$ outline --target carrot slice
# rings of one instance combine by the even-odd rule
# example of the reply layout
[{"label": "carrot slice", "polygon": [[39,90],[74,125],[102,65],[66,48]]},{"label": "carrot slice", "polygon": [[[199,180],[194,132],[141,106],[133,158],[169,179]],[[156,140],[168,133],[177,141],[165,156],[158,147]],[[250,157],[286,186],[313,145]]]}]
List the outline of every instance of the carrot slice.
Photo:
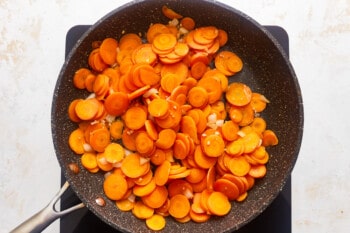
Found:
[{"label": "carrot slice", "polygon": [[154,143],[152,139],[151,139],[147,133],[148,132],[141,131],[143,132],[138,132],[136,137],[135,139],[135,143],[136,149],[139,153],[143,155],[147,155],[148,156],[152,151],[154,147]]},{"label": "carrot slice", "polygon": [[121,120],[117,120],[112,122],[109,128],[111,136],[114,139],[121,139],[122,137],[123,130],[124,126],[124,124]]},{"label": "carrot slice", "polygon": [[199,146],[196,146],[194,154],[194,159],[197,165],[202,168],[205,169],[207,169],[211,167],[216,163],[217,159],[216,157],[210,157],[203,153],[201,146],[197,145]]},{"label": "carrot slice", "polygon": [[278,144],[278,139],[276,135],[273,131],[268,129],[263,132],[262,145],[265,146],[273,146]]},{"label": "carrot slice", "polygon": [[111,94],[105,99],[104,105],[108,113],[115,116],[119,116],[123,114],[127,109],[129,105],[129,99],[127,94],[123,92],[115,92]]},{"label": "carrot slice", "polygon": [[134,215],[136,217],[140,219],[147,219],[153,216],[154,212],[154,209],[146,205],[141,201],[136,201],[132,210],[132,212]]},{"label": "carrot slice", "polygon": [[226,92],[226,98],[229,103],[236,106],[243,106],[247,104],[251,101],[252,93],[251,89],[246,85],[242,83],[236,82],[229,84],[227,91]]},{"label": "carrot slice", "polygon": [[92,73],[90,69],[84,68],[80,68],[74,73],[73,80],[73,84],[76,88],[80,89],[84,89],[86,87],[85,84],[85,80],[88,75]]},{"label": "carrot slice", "polygon": [[133,50],[132,55],[131,54],[132,58],[134,64],[139,64],[143,63],[153,65],[157,60],[157,54],[153,51],[152,46],[151,44],[145,43],[146,44],[141,44]]},{"label": "carrot slice", "polygon": [[117,200],[116,203],[117,208],[120,210],[125,212],[128,211],[132,210],[134,206],[135,202],[133,202],[126,198],[126,199]]},{"label": "carrot slice", "polygon": [[164,129],[159,132],[157,141],[155,143],[156,146],[161,149],[168,149],[172,147],[175,141],[176,137],[176,132],[172,129]]},{"label": "carrot slice", "polygon": [[168,7],[165,5],[163,5],[161,10],[162,10],[163,15],[170,19],[179,19],[183,17],[183,16],[176,12],[172,9]]},{"label": "carrot slice", "polygon": [[[126,33],[128,34],[124,34],[119,40],[119,48],[122,52],[124,50],[129,51],[133,50],[138,46],[141,44],[142,44],[142,40],[140,36],[135,33]],[[118,61],[119,63],[121,62],[119,61]]]},{"label": "carrot slice", "polygon": [[132,107],[127,109],[123,117],[125,124],[128,128],[135,130],[139,129],[144,126],[144,124],[147,118],[147,114],[143,108],[142,107],[134,106]]},{"label": "carrot slice", "polygon": [[197,183],[201,181],[206,175],[207,174],[207,170],[200,168],[191,168],[189,169],[190,171],[190,175],[187,176],[186,179],[188,182],[193,183]]},{"label": "carrot slice", "polygon": [[150,218],[146,219],[146,224],[148,228],[154,231],[159,231],[165,228],[166,223],[165,219],[162,215],[158,214],[153,214]]},{"label": "carrot slice", "polygon": [[182,18],[180,22],[183,27],[188,30],[189,30],[189,31],[194,29],[195,27],[195,22],[193,18],[189,17],[186,17]]},{"label": "carrot slice", "polygon": [[111,141],[110,137],[110,133],[108,129],[106,128],[100,128],[102,129],[94,130],[94,131],[90,133],[90,137],[89,142],[91,146],[95,151],[99,152],[103,152],[108,145],[109,145]]},{"label": "carrot slice", "polygon": [[133,186],[133,194],[136,196],[140,197],[148,195],[155,190],[156,186],[156,184],[154,178],[152,178],[147,184],[143,185],[137,185]]},{"label": "carrot slice", "polygon": [[101,103],[95,98],[88,98],[90,99],[85,99],[80,101],[76,103],[75,108],[76,115],[81,119],[84,120],[92,120],[98,112],[99,108]]},{"label": "carrot slice", "polygon": [[208,103],[209,99],[209,95],[207,91],[204,87],[200,86],[196,86],[198,87],[194,87],[188,91],[188,101],[193,107],[200,108],[204,106]]},{"label": "carrot slice", "polygon": [[118,43],[116,39],[112,38],[105,38],[102,42],[99,48],[99,52],[102,59],[106,64],[111,65],[115,64],[116,63],[117,51]]},{"label": "carrot slice", "polygon": [[237,199],[240,193],[238,188],[236,184],[226,179],[220,178],[214,182],[213,189],[216,191],[223,193],[229,200],[233,200]]},{"label": "carrot slice", "polygon": [[263,164],[259,164],[261,165],[257,165],[251,166],[251,167],[249,171],[249,175],[254,178],[261,178],[265,176],[266,174],[266,170],[267,172],[266,166]]},{"label": "carrot slice", "polygon": [[81,162],[84,167],[88,169],[93,169],[97,167],[98,166],[97,163],[96,154],[92,152],[85,152],[81,157]]},{"label": "carrot slice", "polygon": [[68,141],[69,145],[70,148],[77,154],[82,154],[86,151],[84,149],[85,139],[84,132],[82,129],[78,128],[77,128],[70,133]]},{"label": "carrot slice", "polygon": [[222,93],[221,82],[217,77],[213,76],[208,76],[205,78],[203,78],[198,81],[197,86],[203,87],[207,92],[208,94],[208,100],[209,104],[211,104],[217,101],[221,98]]},{"label": "carrot slice", "polygon": [[218,157],[223,154],[225,148],[225,144],[221,136],[220,136],[216,134],[212,134],[205,137],[201,144],[202,144],[203,151],[207,156],[212,157]]},{"label": "carrot slice", "polygon": [[156,117],[163,117],[168,113],[169,107],[169,103],[165,99],[159,98],[151,101],[148,105],[148,111],[151,116]]},{"label": "carrot slice", "polygon": [[156,186],[156,188],[149,194],[141,197],[142,201],[148,206],[155,209],[162,207],[167,200],[168,198],[168,192],[166,186]]},{"label": "carrot slice", "polygon": [[166,33],[170,33],[170,29],[165,25],[161,23],[153,23],[155,24],[151,24],[148,29],[146,35],[147,41],[150,43],[152,43],[156,35]]},{"label": "carrot slice", "polygon": [[126,176],[132,178],[137,178],[145,174],[150,168],[150,164],[149,162],[141,163],[141,157],[139,154],[135,153],[134,153],[127,156],[122,160],[121,169]]},{"label": "carrot slice", "polygon": [[251,165],[248,163],[244,157],[233,157],[235,158],[231,158],[229,163],[228,166],[229,169],[232,173],[233,174],[237,176],[244,176],[249,173],[250,169],[251,169]]},{"label": "carrot slice", "polygon": [[160,54],[165,54],[171,52],[174,48],[177,42],[176,36],[170,33],[163,33],[155,36],[152,43],[152,48],[155,53]]},{"label": "carrot slice", "polygon": [[178,195],[175,195],[170,198],[170,202],[169,211],[170,215],[174,217],[175,218],[183,218],[188,215],[189,212],[191,207],[190,208],[190,203],[188,199],[185,195],[181,194],[176,194]]},{"label": "carrot slice", "polygon": [[107,197],[112,200],[121,200],[124,196],[128,189],[127,181],[126,180],[122,175],[114,174],[110,174],[110,175],[106,177],[103,183],[103,189]]},{"label": "carrot slice", "polygon": [[220,192],[214,191],[209,196],[207,201],[207,205],[210,212],[218,216],[223,216],[227,214],[228,214],[231,209],[231,204],[228,199],[224,194]]},{"label": "carrot slice", "polygon": [[107,162],[112,163],[112,164],[115,163],[119,162],[123,159],[125,155],[124,148],[119,143],[115,143],[113,142],[109,144],[108,144],[105,149],[104,152],[105,157]]}]

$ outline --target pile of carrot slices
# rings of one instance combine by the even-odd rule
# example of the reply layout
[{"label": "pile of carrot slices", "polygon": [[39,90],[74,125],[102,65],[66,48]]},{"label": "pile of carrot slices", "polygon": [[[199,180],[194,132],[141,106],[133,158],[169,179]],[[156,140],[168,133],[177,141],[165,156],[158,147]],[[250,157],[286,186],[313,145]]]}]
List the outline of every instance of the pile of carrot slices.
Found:
[{"label": "pile of carrot slices", "polygon": [[182,223],[189,221],[200,222],[208,221],[212,215],[223,216],[231,211],[231,201],[241,202],[247,198],[248,192],[254,185],[256,179],[263,178],[267,172],[266,165],[270,157],[265,147],[278,145],[278,138],[272,130],[268,129],[265,121],[260,115],[269,102],[262,94],[254,92],[246,84],[239,82],[229,82],[229,78],[243,69],[243,63],[239,56],[231,51],[220,49],[227,43],[228,35],[224,30],[211,26],[196,27],[193,18],[182,16],[164,5],[162,9],[164,15],[172,20],[167,24],[157,23],[151,24],[144,38],[135,33],[123,34],[120,39],[107,38],[102,41],[94,42],[88,60],[89,67],[80,68],[75,72],[73,83],[76,88],[86,90],[91,93],[87,98],[74,99],[69,106],[68,113],[70,120],[77,123],[78,127],[69,136],[69,147],[81,157],[81,165],[92,173],[105,172],[103,187],[105,195],[116,203],[117,208],[123,211],[131,211],[137,218],[144,219],[148,227],[153,230],[162,230],[166,225],[165,217],[170,216]]}]

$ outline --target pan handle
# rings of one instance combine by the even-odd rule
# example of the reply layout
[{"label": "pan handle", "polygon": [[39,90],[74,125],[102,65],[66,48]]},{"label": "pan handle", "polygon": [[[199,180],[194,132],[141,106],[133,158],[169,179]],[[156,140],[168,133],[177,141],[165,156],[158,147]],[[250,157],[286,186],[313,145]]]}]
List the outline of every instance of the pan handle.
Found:
[{"label": "pan handle", "polygon": [[67,182],[66,181],[59,191],[50,202],[47,206],[37,213],[18,226],[9,233],[37,233],[41,232],[54,221],[58,218],[69,213],[84,207],[83,203],[78,204],[67,209],[62,211],[58,211],[55,209],[55,205],[62,195],[67,189],[69,187],[69,183]]}]

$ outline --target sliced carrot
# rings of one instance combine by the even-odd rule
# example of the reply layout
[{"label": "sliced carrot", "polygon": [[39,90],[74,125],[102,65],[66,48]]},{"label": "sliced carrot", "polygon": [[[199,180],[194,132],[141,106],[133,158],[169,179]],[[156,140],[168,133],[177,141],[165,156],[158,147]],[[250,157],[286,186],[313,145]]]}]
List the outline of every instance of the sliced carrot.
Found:
[{"label": "sliced carrot", "polygon": [[107,162],[114,164],[113,163],[121,162],[125,155],[124,149],[121,144],[112,142],[113,143],[108,144],[105,149],[104,152],[105,157]]},{"label": "sliced carrot", "polygon": [[73,80],[73,84],[76,88],[80,89],[84,89],[86,88],[85,84],[85,80],[88,75],[92,73],[90,69],[86,68],[80,68],[74,73]]},{"label": "sliced carrot", "polygon": [[223,138],[228,141],[232,141],[238,138],[238,134],[237,133],[239,130],[239,126],[235,123],[233,121],[229,120],[230,121],[225,121],[222,126],[222,134]]},{"label": "sliced carrot", "polygon": [[216,157],[210,157],[203,153],[201,146],[197,145],[194,154],[194,159],[197,165],[202,168],[205,169],[207,169],[211,167],[216,163],[217,159]]},{"label": "sliced carrot", "polygon": [[221,82],[217,77],[213,76],[208,76],[205,78],[203,78],[198,81],[197,86],[203,87],[207,92],[208,94],[208,100],[209,104],[211,104],[217,101],[221,98],[222,93]]},{"label": "sliced carrot", "polygon": [[156,146],[161,149],[168,149],[172,147],[175,141],[176,137],[176,133],[174,130],[170,129],[164,129],[159,132],[157,141],[155,143]]},{"label": "sliced carrot", "polygon": [[236,106],[242,106],[246,105],[251,101],[252,93],[251,89],[246,85],[242,83],[236,82],[229,84],[227,91],[226,92],[226,98],[229,103]]},{"label": "sliced carrot", "polygon": [[133,50],[142,43],[142,39],[141,38],[138,34],[134,33],[126,33],[128,34],[124,34],[119,40],[119,48],[121,51],[124,50],[129,51]]},{"label": "sliced carrot", "polygon": [[231,209],[231,204],[228,199],[224,194],[220,192],[214,191],[209,196],[207,202],[208,208],[211,213],[219,216],[223,216],[227,214],[228,214]]},{"label": "sliced carrot", "polygon": [[133,50],[132,55],[131,54],[132,58],[134,64],[139,64],[143,63],[152,65],[156,63],[157,59],[157,54],[153,51],[152,46],[151,44],[145,43],[146,44],[141,44]]},{"label": "sliced carrot", "polygon": [[203,151],[207,156],[212,157],[218,157],[223,154],[225,148],[225,144],[221,136],[220,136],[216,134],[211,134],[213,135],[209,135],[204,138],[201,143],[203,150]]},{"label": "sliced carrot", "polygon": [[99,48],[99,52],[102,59],[106,64],[111,65],[115,64],[116,63],[117,51],[118,43],[116,39],[112,38],[105,38],[102,42]]},{"label": "sliced carrot", "polygon": [[261,145],[261,139],[258,134],[254,131],[249,133],[248,133],[242,137],[242,138],[244,145],[244,153],[250,153],[252,152]]},{"label": "sliced carrot", "polygon": [[158,148],[157,147],[151,156],[150,159],[151,159],[151,163],[154,165],[158,166],[162,164],[166,159],[166,154],[164,150]]},{"label": "sliced carrot", "polygon": [[223,193],[229,200],[234,200],[238,198],[240,193],[238,188],[236,184],[226,179],[220,178],[214,182],[213,190]]},{"label": "sliced carrot", "polygon": [[156,209],[162,207],[167,200],[168,198],[168,192],[166,186],[156,186],[156,188],[149,194],[141,197],[142,201],[148,206],[154,209]]},{"label": "sliced carrot", "polygon": [[113,164],[108,162],[106,158],[104,153],[98,153],[96,156],[97,166],[98,164],[99,169],[101,169],[103,171],[108,172],[112,170],[113,170],[114,167]]},{"label": "sliced carrot", "polygon": [[196,79],[197,79],[197,80],[201,78],[208,69],[207,63],[206,65],[203,61],[197,61],[195,62],[191,65],[191,76]]},{"label": "sliced carrot", "polygon": [[188,182],[193,183],[197,183],[199,182],[206,176],[207,172],[207,171],[201,168],[190,168],[190,175],[187,176],[186,179]]},{"label": "sliced carrot", "polygon": [[133,186],[133,194],[138,197],[142,197],[148,195],[155,190],[156,186],[156,184],[154,178],[152,178],[147,184],[143,185],[137,185]]},{"label": "sliced carrot", "polygon": [[121,139],[122,137],[123,130],[124,126],[124,124],[121,120],[117,120],[112,122],[109,128],[111,136],[114,139]]},{"label": "sliced carrot", "polygon": [[151,116],[156,117],[164,117],[167,113],[168,115],[169,108],[169,104],[167,100],[160,98],[159,98],[151,101],[148,105],[148,111]]},{"label": "sliced carrot", "polygon": [[253,130],[259,134],[263,133],[264,130],[265,132],[266,126],[266,121],[261,117],[255,117],[250,125],[253,129]]},{"label": "sliced carrot", "polygon": [[149,162],[141,163],[141,157],[139,154],[135,153],[129,155],[124,158],[121,165],[121,169],[126,176],[132,178],[137,178],[145,174],[150,169],[150,165]]},{"label": "sliced carrot", "polygon": [[136,186],[137,185],[143,186],[149,183],[153,178],[153,171],[150,169],[147,173],[135,179],[133,179],[133,180]]},{"label": "sliced carrot", "polygon": [[224,51],[219,52],[215,58],[215,67],[223,73],[228,76],[231,76],[238,72],[242,70],[243,66],[243,63],[241,59],[234,53],[233,52],[224,50]]},{"label": "sliced carrot", "polygon": [[103,152],[108,145],[109,145],[111,141],[110,134],[109,130],[106,128],[100,128],[102,129],[94,130],[94,131],[90,133],[90,137],[89,142],[91,146],[95,151],[99,152]]},{"label": "sliced carrot", "polygon": [[146,205],[141,201],[136,201],[132,210],[132,212],[134,215],[136,217],[140,219],[147,219],[153,216],[154,212],[154,209]]},{"label": "sliced carrot", "polygon": [[133,209],[135,202],[130,201],[127,197],[126,199],[117,200],[116,203],[117,208],[122,211],[126,212],[127,211],[131,211]]},{"label": "sliced carrot", "polygon": [[70,133],[68,141],[69,147],[77,154],[82,154],[86,151],[84,149],[85,139],[84,132],[82,129],[78,128],[77,128]]},{"label": "sliced carrot", "polygon": [[194,31],[193,38],[196,43],[201,44],[208,44],[212,43],[215,38],[217,37],[219,32],[217,28],[213,26],[207,26],[203,27],[200,27],[195,29]]},{"label": "sliced carrot", "polygon": [[123,114],[126,111],[129,104],[129,99],[127,94],[123,92],[114,92],[107,97],[104,103],[105,108],[108,113],[115,116],[119,116]]},{"label": "sliced carrot", "polygon": [[96,153],[92,152],[85,152],[81,157],[81,162],[84,167],[88,169],[93,169],[97,167],[98,166],[97,164]]},{"label": "sliced carrot", "polygon": [[266,166],[264,164],[260,164],[260,165],[251,166],[251,167],[249,171],[249,175],[254,178],[261,178],[265,176],[266,174],[266,170],[267,172]]},{"label": "sliced carrot", "polygon": [[161,23],[153,23],[155,24],[151,24],[148,29],[146,35],[147,40],[149,43],[153,43],[153,41],[156,35],[166,33],[170,33],[170,29],[165,25]]},{"label": "sliced carrot", "polygon": [[90,99],[85,99],[76,103],[75,108],[76,115],[81,119],[84,120],[92,120],[96,115],[97,114],[101,103],[95,98],[88,98]]},{"label": "sliced carrot", "polygon": [[183,17],[180,22],[183,27],[188,30],[189,30],[189,31],[194,29],[195,27],[195,22],[193,18],[189,17]]},{"label": "sliced carrot", "polygon": [[219,30],[218,33],[218,37],[217,37],[219,41],[220,47],[224,46],[227,43],[228,39],[228,35],[226,31],[222,29],[217,29]]},{"label": "sliced carrot", "polygon": [[237,176],[244,176],[249,173],[250,169],[251,169],[251,165],[248,163],[244,157],[234,157],[233,159],[232,157],[228,165],[229,170],[233,173],[231,174],[233,174]]},{"label": "sliced carrot", "polygon": [[123,116],[124,121],[126,126],[131,129],[135,130],[139,129],[144,126],[144,122],[145,122],[147,118],[147,114],[143,108],[142,107],[134,106],[129,108],[128,108]]},{"label": "sliced carrot", "polygon": [[122,142],[125,148],[129,149],[131,151],[136,151],[136,148],[135,139],[137,135],[137,133],[133,130],[126,128],[124,128],[122,135]]},{"label": "sliced carrot", "polygon": [[155,121],[159,127],[164,128],[173,128],[179,125],[182,116],[181,109],[179,105],[179,104],[174,101],[169,100],[168,102],[169,104],[169,114],[164,118],[155,118]]},{"label": "sliced carrot", "polygon": [[176,12],[172,9],[165,5],[163,5],[161,10],[162,10],[163,15],[170,19],[179,19],[183,17],[183,16]]},{"label": "sliced carrot", "polygon": [[175,218],[183,218],[188,215],[189,212],[191,207],[190,208],[190,203],[188,199],[185,195],[181,194],[176,194],[178,195],[175,195],[170,198],[170,202],[169,211],[170,215],[174,217]]},{"label": "sliced carrot", "polygon": [[278,142],[278,138],[274,132],[274,131],[268,129],[263,132],[262,145],[265,146],[273,146],[277,145],[279,141]]},{"label": "sliced carrot", "polygon": [[155,53],[160,54],[165,54],[171,52],[174,48],[177,42],[177,40],[176,36],[170,33],[163,33],[155,36],[152,43],[152,48]]},{"label": "sliced carrot", "polygon": [[138,132],[137,135],[135,139],[135,143],[136,149],[139,153],[148,157],[150,155],[154,148],[154,142],[145,131],[140,131],[142,132]]},{"label": "sliced carrot", "polygon": [[112,200],[121,200],[124,196],[128,189],[127,181],[126,180],[122,175],[114,174],[110,174],[110,175],[106,177],[103,183],[103,189],[107,197]]},{"label": "sliced carrot", "polygon": [[158,214],[153,214],[151,217],[146,219],[146,224],[148,228],[154,231],[159,231],[165,228],[166,223],[165,219],[162,215]]},{"label": "sliced carrot", "polygon": [[207,91],[204,87],[200,86],[196,86],[189,90],[187,100],[188,98],[188,101],[193,107],[200,108],[204,106],[208,103],[209,99],[209,95]]},{"label": "sliced carrot", "polygon": [[269,103],[269,99],[268,101],[265,96],[259,93],[253,92],[252,95],[251,101],[250,103],[255,112],[262,112],[266,107],[267,103]]}]

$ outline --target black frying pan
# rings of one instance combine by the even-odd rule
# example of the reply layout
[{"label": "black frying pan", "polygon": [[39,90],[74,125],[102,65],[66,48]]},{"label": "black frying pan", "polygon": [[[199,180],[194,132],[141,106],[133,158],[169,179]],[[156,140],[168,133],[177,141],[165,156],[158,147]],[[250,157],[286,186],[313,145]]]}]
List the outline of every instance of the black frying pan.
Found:
[{"label": "black frying pan", "polygon": [[[71,151],[68,145],[68,136],[77,126],[68,119],[67,110],[69,103],[74,99],[88,96],[87,92],[75,89],[72,84],[72,78],[75,71],[81,67],[88,67],[87,60],[88,55],[91,50],[91,42],[109,37],[120,38],[123,32],[145,33],[151,23],[169,21],[161,14],[161,6],[166,5],[185,16],[191,16],[196,20],[197,26],[203,26],[214,25],[227,31],[229,35],[229,40],[225,48],[235,52],[244,60],[244,69],[231,80],[243,82],[249,85],[253,90],[264,94],[271,102],[262,115],[266,120],[269,128],[275,131],[279,138],[279,145],[268,149],[270,160],[267,166],[268,172],[264,178],[256,182],[254,187],[249,193],[247,200],[241,203],[233,202],[231,211],[226,217],[212,218],[207,222],[199,224],[191,222],[184,224],[180,224],[169,218],[164,232],[229,232],[237,229],[248,223],[266,209],[282,189],[296,162],[301,143],[303,128],[303,109],[301,93],[297,79],[291,64],[281,47],[273,37],[260,25],[246,15],[230,7],[215,1],[191,0],[145,0],[132,2],[113,11],[101,19],[86,32],[74,47],[68,56],[59,75],[54,93],[52,107],[52,133],[57,157],[67,180],[76,194],[88,208],[101,219],[119,231],[130,232],[150,232],[143,221],[136,218],[129,212],[119,212],[114,203],[106,198],[102,190],[103,174],[91,174],[81,167],[79,174],[73,173],[69,168],[69,163],[76,163],[80,165],[80,158]],[[106,204],[103,208],[96,203],[97,197],[102,197],[106,200]]]}]

